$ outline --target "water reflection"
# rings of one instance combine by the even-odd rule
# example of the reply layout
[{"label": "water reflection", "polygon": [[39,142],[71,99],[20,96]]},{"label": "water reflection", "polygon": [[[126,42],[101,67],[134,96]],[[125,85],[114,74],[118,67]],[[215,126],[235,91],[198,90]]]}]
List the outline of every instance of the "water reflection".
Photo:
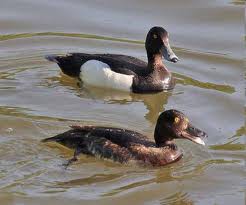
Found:
[{"label": "water reflection", "polygon": [[53,187],[61,188],[73,188],[78,186],[89,185],[100,183],[107,182],[118,179],[119,178],[123,175],[119,173],[115,173],[117,174],[95,174],[91,176],[79,179],[75,179],[63,182],[57,182],[55,186],[51,186]]},{"label": "water reflection", "polygon": [[44,116],[38,116],[34,114],[32,114],[32,110],[27,108],[20,107],[4,106],[0,106],[0,115],[4,115],[8,116],[19,117],[31,119],[36,120],[53,121],[68,122],[77,122],[77,120],[67,119],[54,117]]},{"label": "water reflection", "polygon": [[[225,164],[236,163],[237,160],[212,159],[210,160],[204,160],[200,165],[198,161],[196,161],[196,165],[191,166],[195,168],[188,173],[181,168],[185,165],[178,163],[171,165],[158,169],[148,168],[148,170],[140,169],[134,169],[134,167],[118,167],[111,171],[107,170],[100,173],[91,174],[91,176],[81,177],[83,178],[78,177],[77,179],[65,180],[61,178],[55,178],[56,181],[49,184],[46,189],[52,192],[54,190],[62,190],[69,193],[71,189],[77,193],[86,192],[92,188],[97,190],[97,195],[99,192],[101,197],[113,197],[117,196],[131,192],[138,192],[149,187],[153,187],[153,192],[158,192],[158,196],[164,196],[159,200],[161,204],[194,204],[189,194],[183,191],[183,187],[179,185],[179,180],[189,179],[200,176],[212,165]],[[162,189],[158,188],[155,190],[156,184],[161,185]],[[126,168],[129,171],[125,172]]]},{"label": "water reflection", "polygon": [[202,82],[187,76],[181,74],[175,73],[174,74],[175,78],[176,76],[177,82],[177,83],[185,85],[190,85],[201,88],[205,89],[209,89],[223,92],[231,94],[235,92],[235,88],[233,86],[227,85],[223,85],[207,82]]},{"label": "water reflection", "polygon": [[[65,75],[61,74],[61,76],[48,78],[46,79],[50,82],[49,84],[54,87],[54,82],[58,83],[59,82],[64,86],[70,87],[76,90],[76,95],[81,98],[89,98],[95,100],[102,100],[109,104],[129,104],[135,102],[143,102],[146,108],[147,112],[145,115],[146,119],[153,124],[156,122],[159,113],[163,111],[165,106],[168,102],[168,98],[171,96],[173,91],[169,91],[151,94],[139,94],[124,92],[120,92],[116,90],[105,89],[99,88],[91,87],[87,85],[83,86],[81,82]],[[229,85],[223,85],[212,83],[199,81],[187,76],[176,73],[173,73],[177,80],[176,79],[177,84],[189,85],[205,89],[209,89],[227,93],[231,94],[235,92],[235,88]]]},{"label": "water reflection", "polygon": [[245,125],[243,125],[235,131],[237,132],[230,138],[238,138],[244,136],[245,136],[246,132],[246,128]]},{"label": "water reflection", "polygon": [[236,151],[242,151],[246,149],[246,148],[245,144],[237,143],[234,142],[237,140],[233,140],[224,144],[215,145],[211,145],[209,148],[213,150],[221,150]]},{"label": "water reflection", "polygon": [[246,150],[246,146],[242,138],[243,137],[245,136],[245,127],[244,125],[242,126],[236,130],[234,135],[228,138],[229,140],[229,141],[223,144],[213,145],[212,144],[209,148],[213,150],[219,150],[236,151],[241,151]]},{"label": "water reflection", "polygon": [[245,5],[245,0],[234,0],[230,2],[231,4],[238,5]]},{"label": "water reflection", "polygon": [[177,192],[160,200],[160,204],[163,205],[193,205],[194,203],[191,199],[191,198],[188,193],[187,193],[180,191],[178,192]]},{"label": "water reflection", "polygon": [[118,188],[116,188],[104,194],[101,195],[104,196],[113,196],[122,192],[134,189],[134,188],[138,188],[140,187],[149,185],[155,182],[155,180],[153,179],[147,179],[149,180],[144,180],[135,182],[122,186]]},{"label": "water reflection", "polygon": [[0,35],[0,41],[4,41],[14,39],[27,38],[41,36],[46,37],[44,36],[49,36],[66,37],[81,38],[90,39],[107,40],[111,41],[124,42],[138,44],[144,44],[144,42],[143,41],[131,40],[126,39],[116,38],[105,36],[96,35],[92,34],[76,33],[71,33],[53,32],[42,32],[40,33],[26,33],[8,34]]},{"label": "water reflection", "polygon": [[98,88],[87,86],[83,86],[78,80],[74,79],[62,74],[61,77],[54,77],[47,79],[50,81],[60,82],[64,86],[69,86],[76,91],[76,95],[81,98],[89,98],[93,100],[102,100],[109,104],[121,104],[119,105],[129,104],[135,102],[143,102],[147,110],[145,117],[147,120],[153,124],[155,124],[156,121],[160,112],[163,112],[165,106],[168,102],[168,98],[171,96],[173,91],[166,91],[158,93],[148,94],[137,94],[129,92],[120,92],[116,90]]},{"label": "water reflection", "polygon": [[145,105],[147,112],[144,117],[150,122],[154,124],[156,121],[160,112],[163,112],[165,106],[168,102],[168,98],[172,95],[172,91],[163,92],[151,94],[146,94],[144,95],[132,93],[121,92],[110,90],[95,88],[88,88],[90,89],[86,89],[86,93],[82,91],[83,92],[78,95],[81,97],[86,97],[90,96],[94,99],[98,99],[103,100],[107,103],[110,104],[129,104],[135,102],[141,102]]}]

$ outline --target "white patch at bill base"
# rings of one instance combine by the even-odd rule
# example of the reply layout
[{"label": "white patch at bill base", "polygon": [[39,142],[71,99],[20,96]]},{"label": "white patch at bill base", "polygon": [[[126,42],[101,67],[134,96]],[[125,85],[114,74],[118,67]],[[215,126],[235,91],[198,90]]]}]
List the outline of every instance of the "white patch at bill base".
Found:
[{"label": "white patch at bill base", "polygon": [[133,75],[127,75],[115,72],[110,69],[109,65],[100,61],[96,60],[90,60],[86,62],[81,66],[80,79],[86,84],[93,86],[99,87],[103,87],[121,90],[126,91],[130,91],[133,83]]}]

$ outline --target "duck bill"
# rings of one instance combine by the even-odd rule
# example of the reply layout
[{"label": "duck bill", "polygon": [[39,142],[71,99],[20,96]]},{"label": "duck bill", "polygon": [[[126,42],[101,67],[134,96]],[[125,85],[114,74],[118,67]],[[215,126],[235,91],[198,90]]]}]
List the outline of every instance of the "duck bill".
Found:
[{"label": "duck bill", "polygon": [[162,42],[164,43],[164,47],[162,53],[162,54],[164,58],[165,59],[167,60],[175,63],[178,62],[179,59],[178,58],[172,50],[169,43],[168,39],[166,39]]},{"label": "duck bill", "polygon": [[196,128],[190,124],[189,124],[186,130],[181,133],[183,134],[181,134],[183,138],[187,139],[195,143],[200,144],[205,146],[205,143],[203,139],[207,137],[207,134],[204,132]]}]

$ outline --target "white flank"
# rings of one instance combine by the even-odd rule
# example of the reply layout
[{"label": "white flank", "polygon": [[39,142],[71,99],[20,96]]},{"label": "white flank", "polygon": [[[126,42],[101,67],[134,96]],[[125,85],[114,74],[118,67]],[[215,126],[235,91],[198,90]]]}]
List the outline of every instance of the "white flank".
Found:
[{"label": "white flank", "polygon": [[103,87],[121,90],[126,91],[130,91],[133,81],[133,75],[128,75],[122,74],[112,71],[108,65],[100,61],[94,60],[89,60],[81,66],[81,68],[80,77],[83,82],[90,85],[98,87]]}]

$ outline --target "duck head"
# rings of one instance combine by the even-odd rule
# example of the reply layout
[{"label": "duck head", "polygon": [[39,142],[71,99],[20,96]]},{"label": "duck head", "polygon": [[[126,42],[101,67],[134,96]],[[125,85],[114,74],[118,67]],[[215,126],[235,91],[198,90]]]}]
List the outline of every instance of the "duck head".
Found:
[{"label": "duck head", "polygon": [[160,114],[159,118],[158,118],[155,130],[154,139],[155,137],[156,145],[159,147],[165,146],[174,139],[187,139],[198,144],[205,145],[205,143],[203,140],[207,135],[206,133],[196,128],[190,123],[188,119],[182,112],[175,110],[167,110]]},{"label": "duck head", "polygon": [[149,62],[150,61],[156,56],[160,55],[164,57],[167,60],[175,63],[179,60],[178,58],[172,50],[169,44],[169,37],[168,33],[164,28],[160,27],[154,27],[149,30],[149,31],[146,38],[145,45],[145,46],[147,53]]}]

